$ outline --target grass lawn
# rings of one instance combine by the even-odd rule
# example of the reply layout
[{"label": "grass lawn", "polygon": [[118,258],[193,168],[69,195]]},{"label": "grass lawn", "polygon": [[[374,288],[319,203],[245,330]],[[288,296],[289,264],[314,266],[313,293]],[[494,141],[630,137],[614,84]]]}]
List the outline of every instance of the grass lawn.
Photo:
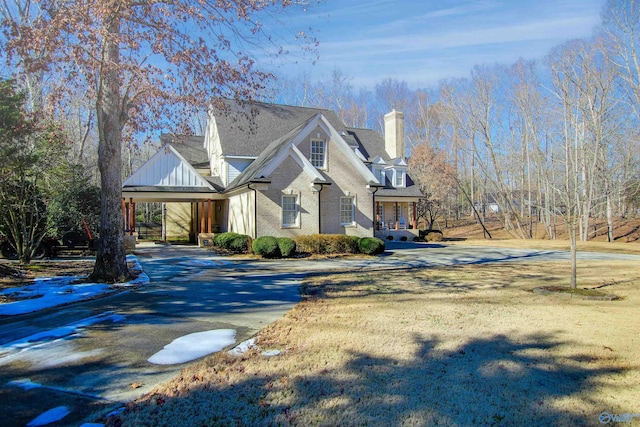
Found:
[{"label": "grass lawn", "polygon": [[[599,425],[598,416],[604,411],[615,414],[640,413],[640,309],[640,266],[631,262],[579,263],[579,287],[605,286],[600,289],[623,297],[617,301],[590,301],[559,295],[539,295],[530,291],[537,286],[568,286],[567,263],[510,263],[399,271],[353,272],[311,278],[304,284],[304,300],[283,318],[260,332],[256,340],[261,349],[235,357],[222,352],[186,367],[179,376],[128,407],[119,420],[111,419],[112,424],[159,426],[236,425],[487,425]],[[265,357],[259,351],[272,349],[283,350],[279,356]]]}]

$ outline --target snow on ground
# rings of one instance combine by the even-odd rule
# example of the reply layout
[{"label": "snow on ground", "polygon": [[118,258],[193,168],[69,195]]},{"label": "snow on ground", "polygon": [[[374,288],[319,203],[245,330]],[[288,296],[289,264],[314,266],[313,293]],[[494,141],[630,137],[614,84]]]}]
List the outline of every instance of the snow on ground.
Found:
[{"label": "snow on ground", "polygon": [[[49,367],[95,355],[97,351],[89,352],[76,352],[68,348],[63,341],[80,335],[83,329],[92,325],[109,321],[113,323],[123,321],[125,317],[110,311],[74,322],[60,327],[38,333],[0,345],[0,366],[17,359],[28,359],[39,367]],[[43,349],[44,345],[48,348]]]},{"label": "snow on ground", "polygon": [[236,331],[231,329],[220,329],[200,332],[189,334],[174,340],[162,350],[151,356],[147,361],[153,364],[166,365],[185,363],[215,352],[219,351],[230,345],[235,343],[235,335]]},{"label": "snow on ground", "polygon": [[257,349],[257,346],[255,344],[255,337],[250,339],[242,342],[232,349],[228,351],[228,355],[229,354],[233,356],[239,356],[244,354],[248,351],[252,349]]},{"label": "snow on ground", "polygon": [[[250,350],[257,350],[259,349],[255,342],[255,338],[252,338],[239,344],[235,347],[227,352],[229,355],[236,356],[240,356],[244,354]],[[261,352],[261,356],[270,357],[279,355],[283,352],[280,350],[275,349],[271,350],[265,350]]]},{"label": "snow on ground", "polygon": [[149,277],[144,273],[136,257],[129,255],[126,261],[134,264],[133,271],[138,273],[138,277],[130,282],[111,285],[95,283],[73,283],[85,278],[76,276],[69,276],[35,279],[34,284],[18,288],[11,288],[0,291],[0,295],[11,296],[19,300],[0,304],[0,315],[8,316],[29,313],[65,304],[90,299],[117,291],[117,288],[141,286],[149,283]]},{"label": "snow on ground", "polygon": [[27,427],[31,427],[40,426],[52,423],[60,420],[67,416],[71,411],[65,406],[60,406],[51,409],[41,414],[26,425]]}]

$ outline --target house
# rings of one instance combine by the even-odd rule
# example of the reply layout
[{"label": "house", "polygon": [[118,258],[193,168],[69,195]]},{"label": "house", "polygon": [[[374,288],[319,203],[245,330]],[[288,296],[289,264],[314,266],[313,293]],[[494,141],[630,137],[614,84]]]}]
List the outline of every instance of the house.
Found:
[{"label": "house", "polygon": [[164,202],[163,233],[166,238],[185,238],[205,240],[213,233],[231,231],[257,237],[266,235],[291,237],[320,233],[335,233],[359,236],[417,236],[416,203],[422,195],[407,173],[404,136],[404,114],[395,110],[385,116],[385,138],[372,130],[346,127],[332,110],[260,103],[239,103],[227,101],[223,109],[211,109],[204,137],[161,135],[162,148],[123,183],[123,198],[124,228],[132,235],[135,231],[135,203],[140,202]]}]

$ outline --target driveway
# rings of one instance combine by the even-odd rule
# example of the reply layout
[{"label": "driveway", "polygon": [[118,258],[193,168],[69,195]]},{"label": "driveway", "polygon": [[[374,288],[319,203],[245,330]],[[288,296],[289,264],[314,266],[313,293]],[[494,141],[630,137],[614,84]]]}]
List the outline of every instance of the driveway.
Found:
[{"label": "driveway", "polygon": [[[565,252],[390,242],[383,257],[315,260],[258,260],[213,256],[209,251],[189,246],[140,245],[135,252],[151,283],[140,289],[96,300],[0,320],[0,346],[29,337],[37,337],[0,357],[0,407],[5,417],[2,425],[23,425],[46,410],[63,405],[71,412],[60,425],[75,425],[95,411],[102,411],[143,395],[155,385],[177,374],[183,365],[153,365],[146,360],[176,339],[192,333],[222,329],[235,330],[235,341],[240,343],[283,315],[299,301],[298,284],[308,274],[324,274],[337,270],[383,271],[388,269],[430,267],[446,265],[499,262],[544,261],[570,259]],[[640,256],[580,253],[582,259],[627,259],[640,261]],[[69,332],[60,336],[51,330]]]}]

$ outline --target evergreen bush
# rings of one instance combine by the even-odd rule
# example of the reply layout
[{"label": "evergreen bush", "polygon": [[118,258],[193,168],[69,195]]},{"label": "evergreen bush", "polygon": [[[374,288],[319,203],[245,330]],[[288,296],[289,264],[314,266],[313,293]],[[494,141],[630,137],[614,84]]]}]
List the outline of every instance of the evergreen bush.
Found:
[{"label": "evergreen bush", "polygon": [[279,258],[281,254],[278,243],[278,239],[272,236],[263,236],[254,240],[252,244],[252,248],[254,253],[263,257],[268,258]]},{"label": "evergreen bush", "polygon": [[216,235],[213,240],[214,245],[220,248],[225,249],[231,251],[235,253],[244,253],[248,252],[250,239],[249,236],[233,232],[225,232]]},{"label": "evergreen bush", "polygon": [[286,258],[293,257],[296,252],[296,242],[290,238],[284,237],[277,239],[277,244],[279,248],[281,256]]},{"label": "evergreen bush", "polygon": [[376,238],[370,237],[366,237],[368,238],[363,238],[359,240],[359,249],[361,253],[368,255],[378,255],[383,253],[385,249],[385,244],[383,240]]}]

